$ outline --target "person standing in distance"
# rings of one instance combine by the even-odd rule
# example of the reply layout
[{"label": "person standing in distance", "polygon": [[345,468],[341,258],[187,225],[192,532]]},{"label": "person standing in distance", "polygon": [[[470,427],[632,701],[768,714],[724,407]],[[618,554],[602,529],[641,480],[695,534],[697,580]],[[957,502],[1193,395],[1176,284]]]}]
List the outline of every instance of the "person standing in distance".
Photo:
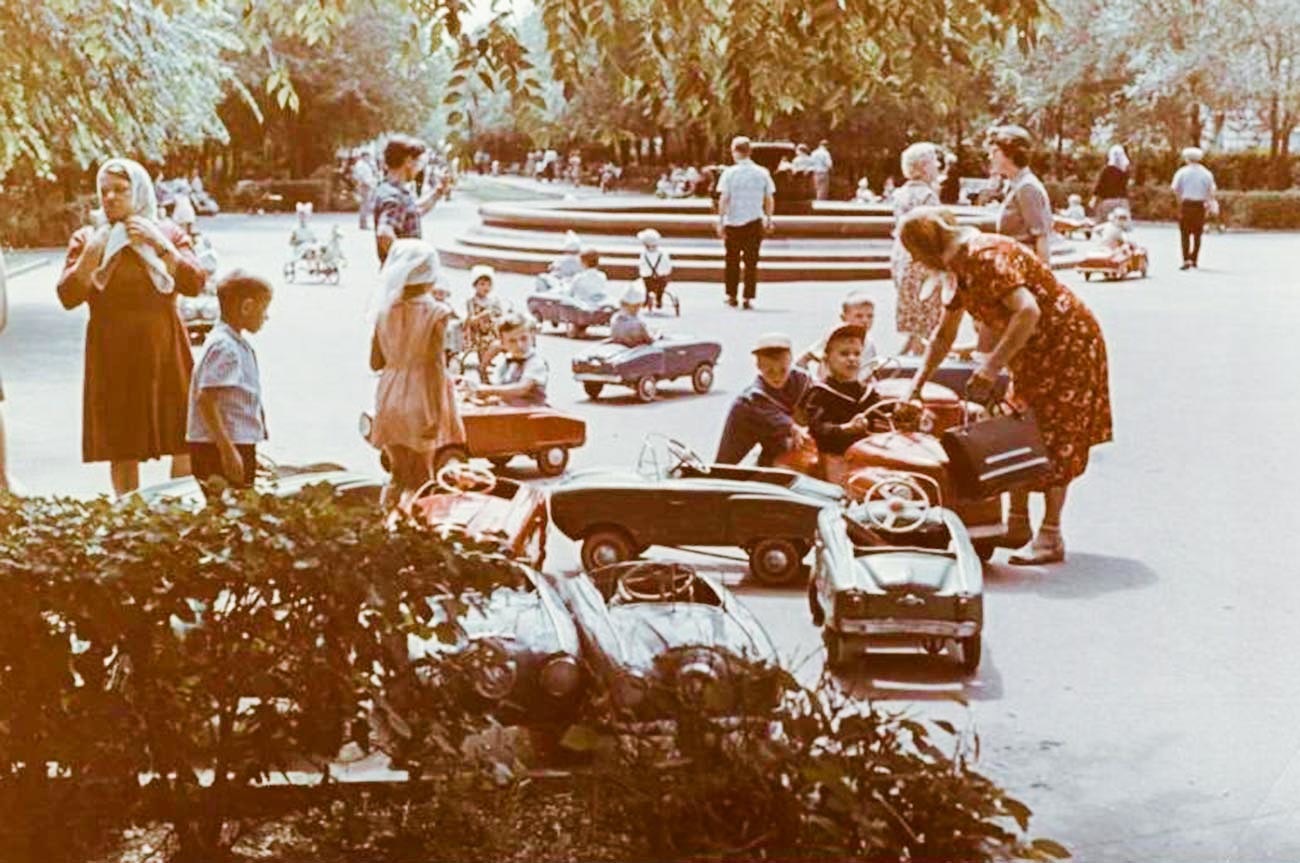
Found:
[{"label": "person standing in distance", "polygon": [[814,177],[816,200],[825,200],[829,199],[830,179],[830,173],[833,166],[833,160],[829,151],[828,141],[820,140],[818,147],[810,155]]},{"label": "person standing in distance", "polygon": [[1203,230],[1208,209],[1218,206],[1215,197],[1217,189],[1213,174],[1201,163],[1204,153],[1199,147],[1188,147],[1181,152],[1185,163],[1174,175],[1171,186],[1179,204],[1179,224],[1183,263],[1180,269],[1197,268]]},{"label": "person standing in distance", "polygon": [[384,149],[384,161],[388,173],[375,189],[373,199],[374,223],[377,254],[382,268],[392,243],[401,238],[418,239],[422,237],[422,216],[432,209],[436,200],[436,189],[432,189],[417,199],[410,187],[422,169],[427,149],[422,142],[405,135],[393,135],[387,142]]},{"label": "person standing in distance", "polygon": [[734,163],[723,171],[718,181],[719,198],[718,203],[719,220],[717,230],[725,245],[725,271],[726,304],[736,307],[742,258],[744,263],[744,309],[750,309],[756,294],[760,246],[765,232],[771,229],[774,206],[775,184],[767,169],[754,163],[750,158],[751,144],[749,137],[736,136],[730,145]]}]

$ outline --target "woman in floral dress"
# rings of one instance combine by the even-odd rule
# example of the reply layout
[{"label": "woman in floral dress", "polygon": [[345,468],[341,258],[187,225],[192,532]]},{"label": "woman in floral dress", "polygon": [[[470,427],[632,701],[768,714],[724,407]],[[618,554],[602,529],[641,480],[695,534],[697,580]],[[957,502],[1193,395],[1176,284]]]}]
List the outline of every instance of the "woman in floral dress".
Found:
[{"label": "woman in floral dress", "polygon": [[[914,261],[896,237],[891,258],[891,269],[897,293],[896,330],[906,337],[902,355],[919,355],[924,353],[926,341],[940,321],[942,309],[938,290],[922,299],[923,285],[930,272],[926,267]],[[917,143],[908,147],[901,155],[901,170],[908,181],[895,191],[893,199],[896,219],[901,220],[907,213],[920,206],[936,206],[939,202],[934,188],[940,169],[938,148],[932,143]]]},{"label": "woman in floral dress", "polygon": [[[1000,335],[995,347],[972,377],[967,391],[975,401],[987,396],[1004,367],[1011,374],[1014,401],[1034,411],[1051,463],[1050,472],[1038,490],[1045,494],[1045,516],[1031,544],[1010,557],[1013,564],[1042,564],[1063,561],[1066,550],[1059,525],[1068,485],[1086,470],[1091,446],[1112,440],[1112,416],[1109,396],[1106,345],[1098,322],[1081,300],[1055,279],[1049,268],[1024,246],[1007,237],[980,233],[977,229],[959,226],[951,212],[936,208],[917,208],[902,221],[898,236],[916,261],[954,277],[943,291],[944,315],[913,386],[914,397],[949,351],[965,313]],[[1008,525],[1009,533],[1029,539],[1028,492],[1013,493]]]}]

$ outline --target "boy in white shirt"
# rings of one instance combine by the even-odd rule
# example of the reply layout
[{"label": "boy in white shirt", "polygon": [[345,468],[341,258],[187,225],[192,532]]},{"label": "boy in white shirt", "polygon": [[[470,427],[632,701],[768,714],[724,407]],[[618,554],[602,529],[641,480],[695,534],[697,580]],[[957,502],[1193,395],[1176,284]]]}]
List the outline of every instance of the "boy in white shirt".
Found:
[{"label": "boy in white shirt", "polygon": [[[877,350],[869,335],[874,319],[874,300],[863,291],[854,291],[847,295],[842,303],[841,321],[845,325],[861,327],[863,331],[863,345],[860,355],[860,362],[865,372],[871,361],[877,357]],[[798,367],[809,370],[815,362],[818,367],[817,379],[823,379],[826,373],[825,362],[826,340],[822,339],[811,346],[795,361]]]},{"label": "boy in white shirt", "polygon": [[662,307],[663,295],[668,283],[672,270],[672,260],[668,252],[659,248],[660,235],[658,231],[648,227],[637,234],[644,247],[639,260],[639,275],[645,287],[647,306],[651,310]]}]

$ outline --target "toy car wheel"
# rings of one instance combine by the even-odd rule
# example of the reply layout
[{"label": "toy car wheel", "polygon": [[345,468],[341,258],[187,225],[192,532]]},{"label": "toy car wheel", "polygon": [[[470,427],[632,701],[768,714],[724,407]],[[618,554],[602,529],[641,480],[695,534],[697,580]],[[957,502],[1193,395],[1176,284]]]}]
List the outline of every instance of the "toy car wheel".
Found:
[{"label": "toy car wheel", "polygon": [[435,474],[448,464],[454,461],[469,462],[469,454],[464,447],[454,445],[445,447],[438,451],[435,456],[433,468]]},{"label": "toy car wheel", "polygon": [[749,556],[750,570],[756,580],[765,585],[774,586],[788,585],[800,575],[803,554],[799,546],[791,540],[780,538],[761,540],[752,547]]},{"label": "toy car wheel", "polygon": [[635,387],[636,396],[642,402],[648,403],[654,400],[657,394],[657,382],[655,378],[651,376],[646,376],[637,380]]},{"label": "toy car wheel", "polygon": [[964,674],[973,674],[977,672],[982,659],[982,633],[959,639],[960,656],[960,668]]},{"label": "toy car wheel", "polygon": [[692,385],[696,393],[703,394],[708,392],[712,387],[714,380],[714,372],[712,364],[707,363],[703,363],[696,367],[692,375]]},{"label": "toy car wheel", "polygon": [[513,457],[514,456],[499,456],[497,457],[491,457],[489,460],[495,470],[500,471],[505,469],[509,464]]},{"label": "toy car wheel", "polygon": [[574,339],[579,339],[583,337],[586,331],[586,327],[574,322],[568,323],[567,332],[567,337]]},{"label": "toy car wheel", "polygon": [[832,670],[843,670],[848,664],[853,655],[843,635],[829,628],[824,628],[821,633],[826,651],[826,666]]},{"label": "toy car wheel", "polygon": [[1086,282],[1090,282],[1091,280],[1092,273],[1088,271],[1084,271],[1083,275]]},{"label": "toy car wheel", "polygon": [[614,527],[593,530],[584,540],[581,551],[581,560],[585,569],[590,571],[630,560],[633,556],[633,542],[624,530]]},{"label": "toy car wheel", "polygon": [[569,461],[569,450],[561,446],[553,446],[537,452],[534,457],[541,473],[545,476],[557,476],[563,473]]},{"label": "toy car wheel", "polygon": [[583,388],[587,396],[592,400],[598,399],[602,391],[604,386],[603,382],[595,381],[584,381]]}]

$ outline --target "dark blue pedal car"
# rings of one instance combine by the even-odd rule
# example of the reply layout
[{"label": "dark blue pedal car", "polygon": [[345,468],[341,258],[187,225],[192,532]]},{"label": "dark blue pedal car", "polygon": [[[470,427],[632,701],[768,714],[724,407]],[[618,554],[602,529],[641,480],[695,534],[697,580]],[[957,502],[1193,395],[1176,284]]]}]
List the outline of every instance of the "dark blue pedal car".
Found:
[{"label": "dark blue pedal car", "polygon": [[608,326],[617,306],[612,300],[598,304],[589,304],[575,298],[563,290],[555,289],[546,291],[536,291],[528,297],[526,302],[529,313],[540,322],[566,328],[568,337],[581,338],[590,326]]},{"label": "dark blue pedal car", "polygon": [[631,387],[641,402],[654,401],[660,381],[689,377],[694,391],[701,394],[709,391],[714,381],[714,368],[721,351],[721,345],[715,342],[696,340],[688,337],[663,336],[651,343],[631,348],[608,340],[573,358],[572,367],[575,378],[581,382],[590,399],[597,400],[606,384]]}]

